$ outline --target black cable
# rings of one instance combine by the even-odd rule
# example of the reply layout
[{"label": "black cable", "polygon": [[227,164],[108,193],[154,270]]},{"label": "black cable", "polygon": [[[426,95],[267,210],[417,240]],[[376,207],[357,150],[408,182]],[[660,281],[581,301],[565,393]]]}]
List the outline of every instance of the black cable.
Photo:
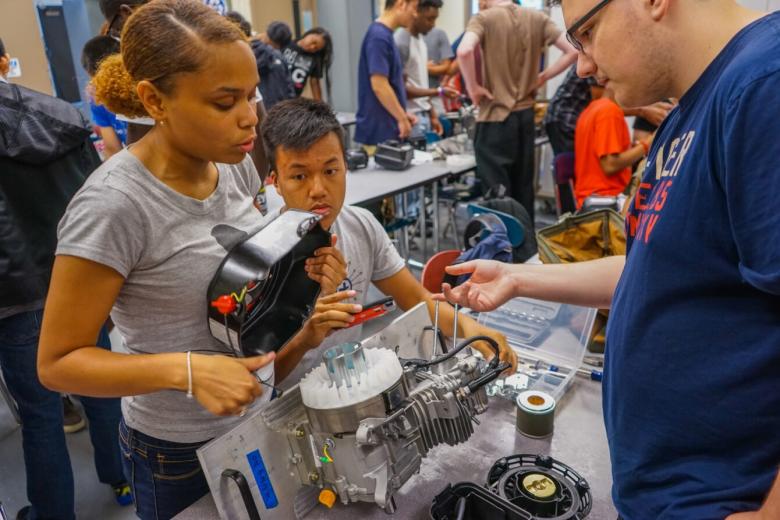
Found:
[{"label": "black cable", "polygon": [[224,320],[225,332],[227,336],[230,348],[238,358],[241,354],[240,350],[237,350],[234,345],[233,345],[229,327],[228,325],[228,321],[227,314],[223,314]]},{"label": "black cable", "polygon": [[509,363],[503,362],[497,366],[490,369],[484,374],[475,380],[466,385],[471,394],[480,388],[490,383],[500,376],[500,374],[511,366]]},{"label": "black cable", "polygon": [[[234,357],[243,357],[241,352],[233,345],[227,320],[227,314],[224,314],[224,322],[226,335],[227,335],[229,344],[234,353]],[[279,398],[283,395],[284,391],[282,389],[271,384],[262,379],[255,373],[255,378],[259,383],[268,387],[272,389],[276,393],[275,398]]]},{"label": "black cable", "polygon": [[409,360],[405,363],[408,365],[415,365],[419,368],[427,368],[436,365],[453,357],[463,349],[478,341],[483,341],[489,344],[494,351],[494,356],[491,360],[489,366],[494,369],[498,364],[500,360],[499,358],[500,350],[497,342],[492,338],[482,335],[478,335],[467,339],[445,354],[442,355],[433,360],[420,364],[415,360]]}]

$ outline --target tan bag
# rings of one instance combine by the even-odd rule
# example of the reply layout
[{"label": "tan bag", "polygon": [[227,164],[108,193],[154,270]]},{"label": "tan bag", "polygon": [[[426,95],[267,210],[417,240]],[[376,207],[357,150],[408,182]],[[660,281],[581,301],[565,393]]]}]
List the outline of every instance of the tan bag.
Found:
[{"label": "tan bag", "polygon": [[624,217],[610,209],[602,209],[582,214],[572,215],[568,214],[563,216],[558,223],[541,229],[537,234],[540,258],[545,263],[569,263],[596,259],[609,256],[625,254],[626,246]]},{"label": "tan bag", "polygon": [[[555,224],[539,230],[537,236],[540,260],[544,263],[570,263],[597,259],[615,255],[624,255],[626,250],[624,217],[609,208],[576,215],[566,214]],[[588,350],[592,352],[604,352],[604,336],[608,314],[608,310],[602,308],[597,316]]]}]

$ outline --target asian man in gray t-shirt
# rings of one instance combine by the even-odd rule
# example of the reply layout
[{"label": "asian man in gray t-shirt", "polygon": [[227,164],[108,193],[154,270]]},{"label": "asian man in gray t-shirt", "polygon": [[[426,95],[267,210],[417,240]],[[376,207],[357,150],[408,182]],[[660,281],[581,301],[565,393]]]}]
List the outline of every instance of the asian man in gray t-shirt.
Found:
[{"label": "asian man in gray t-shirt", "polygon": [[[272,108],[262,128],[263,143],[270,161],[272,179],[287,208],[308,210],[322,215],[321,225],[337,236],[336,246],[340,251],[346,265],[347,276],[334,291],[327,279],[313,314],[298,334],[277,354],[275,370],[278,382],[286,378],[284,386],[294,385],[310,369],[319,363],[321,351],[329,346],[362,337],[360,327],[347,328],[365,303],[369,283],[373,283],[382,293],[392,297],[403,311],[425,301],[433,314],[434,305],[432,297],[406,267],[380,224],[365,209],[344,205],[347,173],[344,156],[343,131],[331,108],[326,104],[303,98],[281,102]],[[486,328],[465,316],[458,319],[460,337],[484,335],[494,338],[500,345],[502,359],[516,365],[515,356],[502,334]],[[452,330],[454,309],[447,304],[440,308],[439,322],[443,330]],[[307,261],[312,270],[328,260],[316,257]],[[493,352],[487,344],[476,343],[476,348],[488,356]]]}]

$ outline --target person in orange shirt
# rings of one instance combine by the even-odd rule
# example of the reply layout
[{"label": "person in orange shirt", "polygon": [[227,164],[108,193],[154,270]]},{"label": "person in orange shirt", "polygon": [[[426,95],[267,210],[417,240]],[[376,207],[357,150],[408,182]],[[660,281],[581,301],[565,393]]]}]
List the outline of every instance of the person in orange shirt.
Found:
[{"label": "person in orange shirt", "polygon": [[591,91],[593,100],[580,115],[575,130],[575,179],[574,188],[578,208],[582,206],[584,200],[591,195],[618,195],[624,191],[631,178],[631,166],[647,155],[652,137],[631,145],[629,130],[623,111],[614,100],[613,92],[600,86],[592,86]]}]

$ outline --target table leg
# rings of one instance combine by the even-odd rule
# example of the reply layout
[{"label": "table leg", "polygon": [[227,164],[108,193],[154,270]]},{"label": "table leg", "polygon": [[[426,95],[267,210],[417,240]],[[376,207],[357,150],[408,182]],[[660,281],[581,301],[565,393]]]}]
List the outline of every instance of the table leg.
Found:
[{"label": "table leg", "polygon": [[434,181],[432,184],[432,194],[433,216],[433,252],[434,254],[439,252],[439,218],[438,195],[438,181]]},{"label": "table leg", "polygon": [[[410,257],[409,225],[403,225],[402,228],[402,238],[404,250],[404,258],[407,263]],[[408,192],[404,192],[402,195],[402,218],[406,219],[408,214]]]},{"label": "table leg", "polygon": [[420,199],[420,225],[422,256],[423,264],[427,259],[427,220],[425,200],[425,186],[421,186],[419,195]]}]

